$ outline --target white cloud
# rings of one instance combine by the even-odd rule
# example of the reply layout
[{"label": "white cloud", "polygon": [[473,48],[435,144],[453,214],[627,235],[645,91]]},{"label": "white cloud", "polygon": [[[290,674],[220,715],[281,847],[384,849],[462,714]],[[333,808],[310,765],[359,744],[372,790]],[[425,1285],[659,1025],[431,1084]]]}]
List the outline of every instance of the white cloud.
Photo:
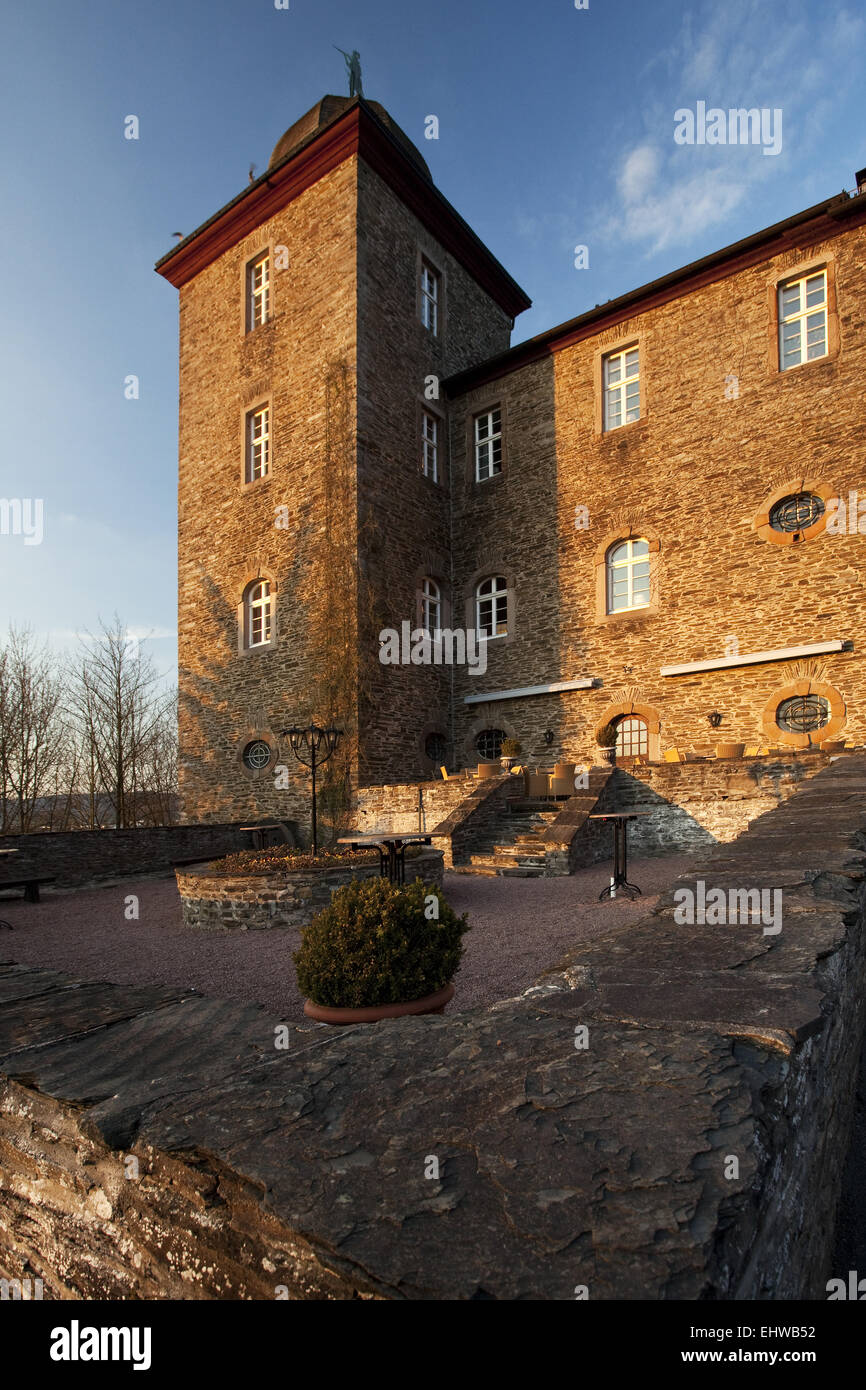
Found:
[{"label": "white cloud", "polygon": [[[687,245],[727,219],[768,178],[791,175],[795,153],[801,167],[834,114],[827,92],[839,95],[861,69],[852,57],[866,42],[866,20],[847,9],[840,10],[825,24],[803,0],[792,0],[782,26],[762,0],[731,0],[724,6],[709,4],[684,16],[678,39],[663,57],[668,79],[662,82],[657,55],[652,59],[653,77],[643,74],[646,91],[664,87],[668,100],[651,102],[644,114],[645,130],[619,159],[615,198],[600,217],[603,237],[644,245],[648,256],[677,245]],[[673,140],[675,109],[693,109],[699,99],[709,107],[782,109],[783,148],[778,157],[764,158],[758,146],[677,146]]]},{"label": "white cloud", "polygon": [[629,204],[650,197],[652,188],[656,181],[661,160],[658,150],[650,145],[642,145],[633,150],[626,158],[618,180],[619,191],[624,201]]}]

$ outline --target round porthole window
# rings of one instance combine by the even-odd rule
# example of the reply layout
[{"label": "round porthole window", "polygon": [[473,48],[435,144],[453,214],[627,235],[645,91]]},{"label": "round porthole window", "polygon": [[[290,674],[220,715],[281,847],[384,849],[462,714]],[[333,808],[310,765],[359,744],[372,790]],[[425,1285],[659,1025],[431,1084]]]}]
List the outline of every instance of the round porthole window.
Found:
[{"label": "round porthole window", "polygon": [[822,498],[811,492],[799,492],[782,498],[771,508],[769,515],[769,525],[773,530],[783,533],[798,533],[807,529],[820,520],[825,511],[825,504]]},{"label": "round porthole window", "polygon": [[818,695],[808,695],[789,698],[781,702],[776,712],[776,722],[779,728],[792,733],[809,733],[827,726],[830,720],[830,708],[828,700]]},{"label": "round porthole window", "polygon": [[257,739],[248,743],[243,751],[242,760],[245,766],[252,771],[261,771],[269,765],[272,755],[270,746],[263,740]]}]

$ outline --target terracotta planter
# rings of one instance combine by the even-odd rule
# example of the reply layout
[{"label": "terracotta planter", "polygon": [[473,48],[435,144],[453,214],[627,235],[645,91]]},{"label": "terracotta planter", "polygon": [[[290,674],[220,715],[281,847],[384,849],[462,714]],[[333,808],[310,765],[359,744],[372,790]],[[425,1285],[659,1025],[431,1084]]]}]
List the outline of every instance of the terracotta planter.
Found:
[{"label": "terracotta planter", "polygon": [[744,743],[718,743],[715,750],[717,758],[722,759],[729,759],[740,758],[743,756],[745,745]]},{"label": "terracotta planter", "polygon": [[436,993],[405,1003],[359,1008],[341,1008],[315,1005],[311,1000],[305,1000],[304,1014],[313,1020],[333,1025],[344,1025],[376,1022],[385,1019],[416,1015],[441,1014],[454,995],[455,987],[452,982]]}]

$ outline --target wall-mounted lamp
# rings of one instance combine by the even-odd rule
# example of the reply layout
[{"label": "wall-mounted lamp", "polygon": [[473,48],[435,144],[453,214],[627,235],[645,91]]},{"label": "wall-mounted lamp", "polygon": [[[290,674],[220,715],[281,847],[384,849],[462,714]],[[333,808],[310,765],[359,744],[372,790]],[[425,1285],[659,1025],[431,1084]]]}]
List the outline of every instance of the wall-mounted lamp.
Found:
[{"label": "wall-mounted lamp", "polygon": [[547,729],[543,736],[545,744],[549,746],[549,745],[553,743],[555,736],[553,730]]},{"label": "wall-mounted lamp", "polygon": [[717,711],[713,711],[707,715],[708,721],[712,728],[718,728],[722,721],[723,715]]}]

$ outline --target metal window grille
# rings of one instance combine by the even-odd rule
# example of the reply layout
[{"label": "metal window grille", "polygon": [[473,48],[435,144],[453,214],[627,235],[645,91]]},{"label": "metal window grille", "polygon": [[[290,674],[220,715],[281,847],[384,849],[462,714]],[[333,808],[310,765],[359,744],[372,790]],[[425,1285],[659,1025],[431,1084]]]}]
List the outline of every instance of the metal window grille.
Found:
[{"label": "metal window grille", "polygon": [[830,710],[829,703],[824,697],[809,695],[789,698],[781,702],[776,711],[776,722],[779,728],[789,732],[800,733],[807,733],[826,727],[830,720]]},{"label": "metal window grille", "polygon": [[252,740],[243,750],[242,759],[245,765],[252,770],[260,770],[268,766],[272,755],[270,746],[263,740]]},{"label": "metal window grille", "polygon": [[488,728],[480,732],[476,738],[476,749],[481,760],[497,761],[501,756],[502,742],[506,736],[503,731],[493,728]]},{"label": "metal window grille", "polygon": [[818,521],[825,511],[824,501],[818,495],[807,492],[800,492],[783,498],[772,507],[769,516],[769,523],[772,529],[786,533],[796,533],[804,530]]}]

